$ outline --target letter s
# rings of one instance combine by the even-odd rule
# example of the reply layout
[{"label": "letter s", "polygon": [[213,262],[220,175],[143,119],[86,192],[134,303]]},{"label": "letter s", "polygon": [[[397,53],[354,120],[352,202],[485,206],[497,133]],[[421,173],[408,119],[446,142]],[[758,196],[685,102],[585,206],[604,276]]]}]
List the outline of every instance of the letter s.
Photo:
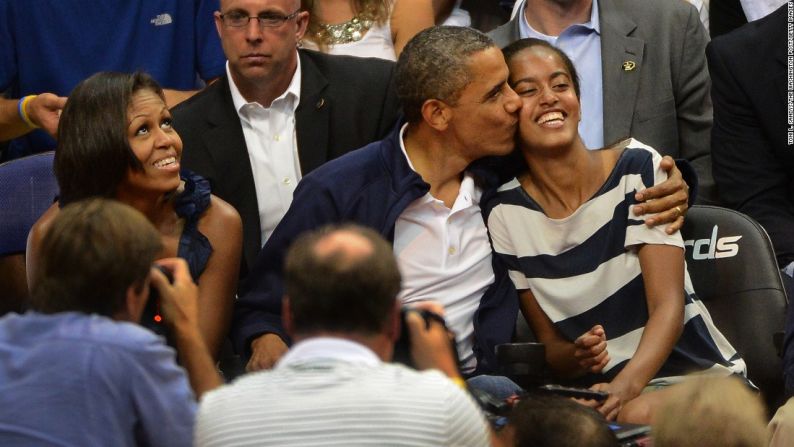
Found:
[{"label": "letter s", "polygon": [[735,236],[720,238],[717,243],[717,252],[715,256],[717,259],[721,258],[725,258],[732,257],[737,255],[739,251],[739,246],[735,242],[742,238],[741,234],[740,236]]}]

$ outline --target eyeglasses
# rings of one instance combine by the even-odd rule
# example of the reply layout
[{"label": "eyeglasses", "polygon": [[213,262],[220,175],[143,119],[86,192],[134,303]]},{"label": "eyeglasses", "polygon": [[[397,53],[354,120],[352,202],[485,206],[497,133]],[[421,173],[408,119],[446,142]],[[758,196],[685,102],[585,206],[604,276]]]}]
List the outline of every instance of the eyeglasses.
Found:
[{"label": "eyeglasses", "polygon": [[301,11],[300,9],[288,15],[284,15],[275,13],[264,13],[257,16],[248,16],[240,12],[231,12],[227,14],[221,14],[219,15],[224,25],[229,27],[238,28],[246,27],[252,19],[257,20],[260,28],[273,28],[281,26],[287,21],[297,16]]}]

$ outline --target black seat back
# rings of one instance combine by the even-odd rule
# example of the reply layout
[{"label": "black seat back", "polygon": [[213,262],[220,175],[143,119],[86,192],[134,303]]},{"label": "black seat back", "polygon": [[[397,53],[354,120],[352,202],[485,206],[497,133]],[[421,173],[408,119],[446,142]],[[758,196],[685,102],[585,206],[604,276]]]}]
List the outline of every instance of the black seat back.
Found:
[{"label": "black seat back", "polygon": [[771,409],[777,407],[783,399],[782,365],[774,343],[775,334],[783,331],[787,306],[787,299],[771,242],[765,230],[756,222],[744,214],[725,208],[710,206],[694,206],[688,211],[682,233],[685,241],[687,265],[696,295],[705,303],[717,327],[731,343],[747,364],[749,378],[760,388]]}]

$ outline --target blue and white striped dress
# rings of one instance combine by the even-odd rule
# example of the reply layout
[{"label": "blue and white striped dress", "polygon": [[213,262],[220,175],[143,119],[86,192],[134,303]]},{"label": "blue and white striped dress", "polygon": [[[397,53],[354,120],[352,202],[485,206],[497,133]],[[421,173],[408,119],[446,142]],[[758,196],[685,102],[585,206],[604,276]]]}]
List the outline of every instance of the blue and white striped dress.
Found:
[{"label": "blue and white striped dress", "polygon": [[[517,179],[504,184],[489,205],[490,211],[487,223],[495,251],[508,265],[511,278],[518,290],[530,289],[544,312],[567,339],[574,340],[597,324],[603,325],[608,339],[607,349],[611,358],[603,373],[609,381],[622,369],[635,353],[648,318],[647,304],[637,249],[643,244],[663,244],[684,247],[680,232],[669,236],[662,227],[647,228],[642,219],[631,213],[635,192],[666,180],[666,173],[658,167],[662,158],[654,149],[631,139],[608,179],[592,198],[565,219],[552,219],[546,216],[539,205],[524,191]],[[696,297],[688,273],[685,273],[685,327],[672,352],[656,376],[655,383],[678,381],[678,377],[691,372],[709,370],[721,374],[745,374],[745,363],[714,325],[705,307]]]}]

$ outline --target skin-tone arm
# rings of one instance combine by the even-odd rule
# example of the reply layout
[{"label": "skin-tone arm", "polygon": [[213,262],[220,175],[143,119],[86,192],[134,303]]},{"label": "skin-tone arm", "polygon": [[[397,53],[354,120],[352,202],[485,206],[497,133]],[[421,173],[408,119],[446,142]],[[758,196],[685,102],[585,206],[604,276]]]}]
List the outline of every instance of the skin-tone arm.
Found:
[{"label": "skin-tone arm", "polygon": [[[202,90],[183,90],[163,89],[166,104],[169,109],[172,108],[181,102],[188,99],[197,93]],[[207,86],[219,79],[220,78],[216,77],[205,81]]]},{"label": "skin-tone arm", "polygon": [[[31,121],[41,128],[54,138],[57,138],[57,130],[60,114],[68,98],[58,96],[51,93],[41,93],[26,104],[26,111]],[[18,111],[18,99],[10,99],[0,98],[0,141],[7,141],[26,134],[33,130],[20,117]],[[167,107],[171,108],[199,92],[199,90],[182,91],[178,90],[164,89]],[[214,78],[207,82],[208,86],[218,78]]]},{"label": "skin-tone arm", "polygon": [[169,283],[166,277],[158,270],[153,268],[150,276],[153,286],[157,288],[161,299],[163,314],[173,332],[177,350],[181,364],[186,370],[196,397],[200,398],[204,393],[220,386],[223,382],[215,367],[200,331],[198,323],[199,317],[198,288],[191,278],[187,264],[183,259],[175,258],[166,258],[156,262],[173,274],[173,283]]},{"label": "skin-tone arm", "polygon": [[521,310],[539,341],[546,345],[546,361],[554,372],[558,375],[565,378],[573,378],[583,375],[588,372],[595,373],[602,371],[610,359],[607,349],[606,337],[603,327],[598,324],[572,342],[563,337],[537,302],[531,290],[524,290],[519,292]]},{"label": "skin-tone arm", "polygon": [[266,333],[252,340],[251,345],[252,354],[246,366],[246,371],[249,372],[272,368],[279,359],[285,354],[288,349],[286,344],[279,335],[272,333]]},{"label": "skin-tone arm", "polygon": [[684,216],[688,210],[689,187],[683,179],[681,172],[675,165],[674,160],[669,156],[664,156],[659,166],[668,173],[668,179],[659,184],[636,193],[635,198],[643,203],[634,206],[635,215],[652,214],[656,213],[653,217],[646,219],[645,223],[649,226],[654,226],[668,224],[665,229],[668,235],[680,230],[684,222]]},{"label": "skin-tone arm", "polygon": [[199,304],[198,323],[213,359],[217,359],[224,339],[228,332],[237,284],[242,245],[242,227],[239,215],[232,206],[212,195],[210,206],[199,222],[199,231],[208,238],[213,250],[206,267],[199,280]]},{"label": "skin-tone arm", "polygon": [[30,290],[36,276],[36,267],[38,264],[38,251],[42,240],[53,219],[59,214],[59,208],[57,204],[53,204],[37,221],[31,229],[28,235],[25,260],[26,264],[26,272],[28,288]]},{"label": "skin-tone arm", "polygon": [[454,345],[445,327],[439,322],[431,320],[428,328],[426,322],[418,312],[409,310],[406,316],[406,323],[411,335],[411,355],[418,370],[430,369],[437,369],[452,379],[461,379],[452,349]]},{"label": "skin-tone arm", "polygon": [[591,388],[610,392],[610,396],[597,408],[608,420],[614,420],[622,408],[626,403],[639,396],[643,389],[658,371],[671,352],[683,329],[684,301],[683,295],[684,285],[684,264],[683,249],[674,246],[645,244],[638,251],[644,284],[649,316],[635,354],[613,381],[609,383],[596,384]]},{"label": "skin-tone arm", "polygon": [[[437,369],[457,383],[464,383],[460,375],[454,353],[454,336],[439,322],[431,320],[429,326],[417,311],[408,310],[405,319],[407,327],[411,335],[411,354],[416,368],[420,370],[431,369]],[[492,446],[503,446],[502,439],[488,426],[488,432]],[[432,310],[433,306],[423,308],[427,310]]]},{"label": "skin-tone arm", "polygon": [[163,92],[165,97],[165,101],[168,108],[172,108],[182,102],[188,99],[200,91],[201,90],[178,90],[164,89]]},{"label": "skin-tone arm", "polygon": [[419,32],[434,25],[434,11],[433,4],[426,0],[397,0],[394,5],[391,18],[391,24],[392,38],[394,45],[396,55],[399,57],[404,47],[411,38]]},{"label": "skin-tone arm", "polygon": [[[40,127],[52,136],[56,137],[60,113],[67,99],[50,93],[43,93],[30,100],[25,105],[27,114],[31,121]],[[26,134],[35,129],[28,126],[19,115],[18,108],[19,99],[0,98],[0,141],[6,141]]]},{"label": "skin-tone arm", "polygon": [[449,16],[453,9],[455,5],[455,0],[433,0],[432,5],[434,14],[435,24],[440,24]]}]

